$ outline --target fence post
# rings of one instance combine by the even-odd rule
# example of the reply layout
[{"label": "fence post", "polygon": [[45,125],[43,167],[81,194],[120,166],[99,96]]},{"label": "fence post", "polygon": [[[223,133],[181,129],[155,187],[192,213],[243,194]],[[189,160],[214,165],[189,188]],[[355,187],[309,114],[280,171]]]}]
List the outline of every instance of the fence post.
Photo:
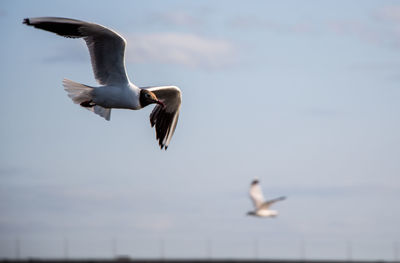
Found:
[{"label": "fence post", "polygon": [[347,241],[346,246],[346,257],[348,261],[352,261],[353,260],[352,256],[353,258],[353,252],[352,243],[351,241]]},{"label": "fence post", "polygon": [[399,245],[397,241],[396,241],[394,242],[393,243],[393,249],[394,261],[399,261]]},{"label": "fence post", "polygon": [[165,239],[161,238],[159,243],[160,257],[163,261],[165,258],[165,245],[164,240]]},{"label": "fence post", "polygon": [[69,247],[68,240],[65,236],[63,242],[63,246],[64,258],[67,260],[69,257]]},{"label": "fence post", "polygon": [[257,238],[255,238],[254,241],[253,246],[254,244],[254,257],[255,259],[259,259],[259,243]]},{"label": "fence post", "polygon": [[18,261],[20,258],[20,253],[21,247],[19,238],[16,238],[15,243],[15,257]]},{"label": "fence post", "polygon": [[206,257],[210,260],[212,257],[212,243],[211,239],[206,239]]},{"label": "fence post", "polygon": [[300,256],[301,260],[304,260],[302,261],[306,260],[306,243],[304,239],[301,241],[300,248]]},{"label": "fence post", "polygon": [[113,258],[116,258],[117,256],[117,242],[116,238],[113,238],[111,242],[112,242],[112,254]]}]

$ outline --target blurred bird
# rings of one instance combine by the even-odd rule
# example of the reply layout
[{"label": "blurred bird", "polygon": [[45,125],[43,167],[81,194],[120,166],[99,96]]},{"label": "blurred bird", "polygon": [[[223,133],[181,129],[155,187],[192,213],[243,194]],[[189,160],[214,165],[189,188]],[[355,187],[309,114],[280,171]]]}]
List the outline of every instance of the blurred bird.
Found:
[{"label": "blurred bird", "polygon": [[269,207],[274,203],[278,201],[285,200],[286,198],[284,196],[267,201],[265,201],[261,188],[259,184],[259,180],[257,178],[252,181],[249,192],[251,200],[252,200],[255,208],[255,210],[253,211],[248,212],[247,215],[249,215],[261,217],[274,217],[278,215],[278,211],[274,210],[269,210]]},{"label": "blurred bird", "polygon": [[179,88],[175,86],[164,86],[144,87],[140,88],[131,83],[126,73],[124,56],[126,41],[123,37],[116,32],[101,25],[73,19],[53,17],[39,17],[35,18],[24,18],[23,23],[27,25],[54,33],[69,38],[83,38],[88,46],[93,70],[95,78],[100,85],[99,87],[93,87],[71,81],[67,79],[63,80],[64,89],[68,92],[68,96],[77,104],[99,115],[109,121],[112,108],[137,110],[141,109],[150,104],[156,104],[150,116],[151,127],[155,127],[157,140],[161,149],[167,149],[176,127],[178,119],[181,102],[181,93]]}]

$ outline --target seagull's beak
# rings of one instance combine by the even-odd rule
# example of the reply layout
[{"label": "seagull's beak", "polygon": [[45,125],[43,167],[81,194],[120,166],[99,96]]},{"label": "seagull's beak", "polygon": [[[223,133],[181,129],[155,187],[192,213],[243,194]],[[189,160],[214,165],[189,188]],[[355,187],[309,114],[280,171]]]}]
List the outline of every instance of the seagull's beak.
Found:
[{"label": "seagull's beak", "polygon": [[155,102],[160,105],[164,108],[165,108],[165,105],[162,101],[158,100]]}]

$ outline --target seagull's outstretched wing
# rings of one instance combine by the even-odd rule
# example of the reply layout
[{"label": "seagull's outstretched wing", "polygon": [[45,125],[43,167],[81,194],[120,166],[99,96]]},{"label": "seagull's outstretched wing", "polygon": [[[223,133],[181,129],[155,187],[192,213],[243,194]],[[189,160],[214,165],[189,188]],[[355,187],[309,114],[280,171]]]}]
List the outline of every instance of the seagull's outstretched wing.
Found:
[{"label": "seagull's outstretched wing", "polygon": [[170,141],[174,133],[178,120],[181,103],[181,93],[179,88],[174,86],[165,86],[161,87],[155,87],[145,88],[151,91],[156,95],[158,99],[164,103],[164,106],[160,105],[156,105],[150,116],[151,127],[155,126],[156,133],[156,137],[159,142],[160,148],[163,149],[163,148],[167,149]]},{"label": "seagull's outstretched wing", "polygon": [[268,209],[273,203],[287,199],[286,198],[285,196],[281,196],[283,197],[280,197],[273,199],[267,201],[263,203],[262,204],[260,208],[263,209]]},{"label": "seagull's outstretched wing", "polygon": [[251,184],[249,193],[254,205],[256,209],[259,209],[262,205],[264,202],[264,197],[261,188],[257,179],[254,179]]},{"label": "seagull's outstretched wing", "polygon": [[55,33],[62,36],[72,38],[82,38],[85,40],[89,50],[93,69],[96,80],[102,85],[123,84],[129,83],[125,68],[124,55],[126,42],[124,38],[117,33],[103,26],[96,24],[73,19],[52,17],[38,17],[36,18],[28,18],[24,19],[23,23],[30,26]]}]

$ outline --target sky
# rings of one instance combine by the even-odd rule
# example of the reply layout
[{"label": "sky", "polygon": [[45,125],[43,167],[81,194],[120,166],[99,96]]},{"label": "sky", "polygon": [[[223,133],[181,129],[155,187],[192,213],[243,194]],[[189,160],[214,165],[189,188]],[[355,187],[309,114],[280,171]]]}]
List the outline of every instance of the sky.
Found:
[{"label": "sky", "polygon": [[[400,178],[400,87],[400,2],[386,0],[360,1],[223,1],[88,1],[21,1],[2,0],[0,4],[0,75],[1,79],[0,134],[0,258],[57,257],[81,258],[125,255],[131,257],[229,258],[392,259],[400,258]],[[23,25],[23,17],[60,16],[98,23],[117,31],[127,39],[126,66],[130,80],[138,86],[175,85],[182,90],[182,105],[178,126],[167,151],[160,150],[149,122],[150,106],[140,111],[112,110],[110,122],[73,104],[62,87],[62,79],[66,78],[96,87],[87,49],[83,40],[68,39]],[[250,181],[259,177],[266,199],[284,195],[288,199],[273,206],[279,213],[279,217],[263,219],[245,216],[253,207],[248,195]]]}]

